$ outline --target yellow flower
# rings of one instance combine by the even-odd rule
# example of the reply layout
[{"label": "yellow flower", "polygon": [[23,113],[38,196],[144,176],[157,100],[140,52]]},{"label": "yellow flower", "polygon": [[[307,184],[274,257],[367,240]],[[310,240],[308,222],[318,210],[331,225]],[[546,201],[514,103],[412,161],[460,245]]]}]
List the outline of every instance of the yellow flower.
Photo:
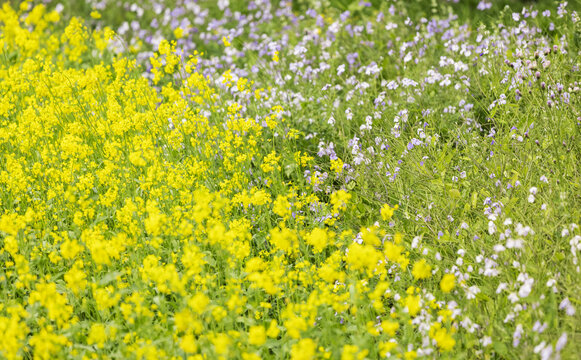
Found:
[{"label": "yellow flower", "polygon": [[341,174],[343,170],[343,165],[344,165],[341,159],[338,158],[336,159],[331,160],[331,171],[335,172],[337,174]]},{"label": "yellow flower", "polygon": [[418,295],[414,296],[412,295],[408,295],[404,300],[404,304],[406,308],[407,308],[409,313],[412,317],[418,314],[421,309],[420,304],[420,296]]},{"label": "yellow flower", "polygon": [[270,231],[270,240],[273,245],[278,249],[282,250],[288,253],[293,253],[298,250],[298,238],[296,234],[291,230],[285,227],[281,228],[276,227]]},{"label": "yellow flower", "polygon": [[296,339],[300,338],[300,336],[301,332],[307,330],[307,324],[304,318],[295,316],[292,317],[292,318],[284,322],[284,325],[287,330],[288,335],[293,338]]},{"label": "yellow flower", "polygon": [[263,325],[256,325],[258,326],[254,326],[250,327],[249,332],[249,343],[252,345],[260,346],[266,342],[266,331]]},{"label": "yellow flower", "polygon": [[101,18],[101,14],[97,11],[95,10],[90,13],[91,18],[95,19],[99,19]]},{"label": "yellow flower", "polygon": [[421,259],[421,260],[415,262],[413,266],[412,273],[415,279],[419,279],[417,280],[429,278],[431,275],[431,266],[427,264],[425,259]]},{"label": "yellow flower", "polygon": [[381,324],[384,333],[385,333],[391,337],[395,337],[396,332],[399,328],[399,323],[387,320],[383,320]]},{"label": "yellow flower", "polygon": [[71,259],[75,258],[78,254],[84,250],[84,247],[77,242],[77,241],[73,239],[74,240],[67,239],[61,244],[60,248],[60,252],[62,256],[66,259]]},{"label": "yellow flower", "polygon": [[397,343],[394,341],[389,341],[387,342],[383,342],[379,344],[380,351],[380,355],[382,356],[386,356],[386,354],[391,352],[391,351],[397,347]]},{"label": "yellow flower", "polygon": [[316,344],[313,340],[309,338],[304,338],[306,339],[301,339],[298,343],[294,344],[291,349],[291,360],[309,360],[315,358],[316,348]]},{"label": "yellow flower", "polygon": [[333,211],[335,212],[339,212],[339,210],[343,210],[346,209],[348,201],[351,199],[351,194],[348,193],[344,190],[339,190],[331,194],[331,198],[330,201],[333,206]]},{"label": "yellow flower", "polygon": [[384,204],[381,209],[380,211],[382,219],[386,221],[389,221],[392,217],[394,213],[399,207],[397,204],[393,207],[389,207],[391,206],[387,204]]},{"label": "yellow flower", "polygon": [[348,247],[347,264],[352,268],[360,271],[364,271],[370,274],[377,266],[382,257],[380,252],[376,250],[374,246],[368,245],[363,245],[356,243],[354,243]]},{"label": "yellow flower", "polygon": [[455,345],[455,341],[450,332],[446,328],[442,328],[440,323],[435,323],[430,329],[429,336],[435,340],[440,351],[444,352],[452,350]]},{"label": "yellow flower", "polygon": [[194,353],[198,351],[198,346],[196,342],[196,340],[193,334],[186,334],[181,340],[179,344],[179,346],[184,352],[189,353]]},{"label": "yellow flower", "polygon": [[276,320],[272,320],[266,333],[268,337],[273,338],[277,338],[280,332],[280,331],[278,327],[278,324]]},{"label": "yellow flower", "polygon": [[87,277],[83,270],[83,264],[82,260],[77,260],[73,266],[64,276],[66,282],[68,287],[73,291],[73,293],[77,294],[86,287],[87,283],[86,277]]},{"label": "yellow flower", "polygon": [[178,39],[182,38],[184,34],[184,30],[182,28],[178,27],[174,30],[174,36]]},{"label": "yellow flower", "polygon": [[201,314],[205,311],[207,307],[210,302],[210,300],[205,294],[201,293],[198,293],[188,301],[188,304],[193,311],[199,314]]},{"label": "yellow flower", "polygon": [[255,353],[242,353],[242,359],[245,360],[261,360],[261,356]]},{"label": "yellow flower", "polygon": [[291,213],[291,206],[286,196],[280,195],[279,194],[273,204],[273,212],[281,217],[286,220],[290,217]]},{"label": "yellow flower", "polygon": [[211,341],[214,346],[215,351],[217,354],[226,356],[229,352],[229,348],[232,341],[228,335],[223,333],[218,333],[218,334],[211,336],[209,336]]},{"label": "yellow flower", "polygon": [[443,292],[448,293],[454,289],[455,285],[455,276],[452,274],[445,274],[442,278],[440,282],[440,287]]},{"label": "yellow flower", "polygon": [[89,333],[87,340],[88,345],[95,345],[99,348],[103,348],[107,340],[107,336],[105,326],[102,324],[95,323],[97,324],[92,324]]},{"label": "yellow flower", "polygon": [[324,250],[328,243],[328,236],[327,232],[323,229],[319,228],[315,228],[306,236],[306,240],[309,245],[313,246],[314,253],[319,253]]},{"label": "yellow flower", "polygon": [[37,333],[31,336],[29,342],[34,349],[33,354],[33,358],[37,359],[46,360],[54,358],[57,353],[59,352],[60,348],[68,343],[66,336],[62,335],[58,335],[52,332],[52,329],[44,328]]}]

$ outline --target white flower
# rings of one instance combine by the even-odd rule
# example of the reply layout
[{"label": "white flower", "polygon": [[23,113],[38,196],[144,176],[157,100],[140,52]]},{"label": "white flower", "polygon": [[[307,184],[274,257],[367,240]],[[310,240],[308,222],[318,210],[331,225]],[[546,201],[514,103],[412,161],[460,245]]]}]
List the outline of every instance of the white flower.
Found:
[{"label": "white flower", "polygon": [[385,25],[385,29],[388,31],[396,28],[399,26],[395,23],[388,23]]},{"label": "white flower", "polygon": [[555,350],[558,352],[562,350],[566,344],[567,342],[567,333],[563,333],[559,338],[555,346]]},{"label": "white flower", "polygon": [[542,350],[540,355],[542,360],[547,360],[551,359],[551,357],[553,350],[552,345],[549,344]]},{"label": "white flower", "polygon": [[521,324],[518,324],[516,329],[514,333],[513,334],[513,347],[517,347],[519,345],[523,330],[523,328]]},{"label": "white flower", "polygon": [[221,11],[225,10],[229,5],[229,0],[218,0],[218,6]]},{"label": "white flower", "polygon": [[513,292],[508,295],[508,299],[513,303],[517,302],[519,299],[518,295],[515,293]]},{"label": "white flower", "polygon": [[543,341],[534,348],[534,353],[537,354],[545,347],[546,343],[547,342]]},{"label": "white flower", "polygon": [[493,221],[489,221],[488,226],[488,231],[490,235],[494,234],[496,231],[496,226]]},{"label": "white flower", "polygon": [[520,288],[518,293],[519,297],[524,298],[530,295],[530,294],[532,290],[532,286],[534,282],[534,279],[528,279]]},{"label": "white flower", "polygon": [[510,249],[513,248],[523,249],[524,240],[522,238],[514,239],[510,238],[507,240],[506,247]]},{"label": "white flower", "polygon": [[412,242],[411,247],[415,249],[416,248],[418,247],[420,238],[417,236],[413,238]]},{"label": "white flower", "polygon": [[466,298],[470,300],[470,299],[474,299],[479,292],[480,294],[480,289],[476,286],[472,286],[467,289],[466,290]]},{"label": "white flower", "polygon": [[492,342],[492,340],[490,336],[484,336],[480,341],[483,347],[485,347],[489,346]]}]

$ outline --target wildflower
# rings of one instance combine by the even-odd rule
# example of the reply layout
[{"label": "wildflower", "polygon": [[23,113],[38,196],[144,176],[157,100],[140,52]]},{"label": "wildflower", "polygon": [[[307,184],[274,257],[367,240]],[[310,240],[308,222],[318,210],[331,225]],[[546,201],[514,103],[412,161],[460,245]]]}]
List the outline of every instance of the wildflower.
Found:
[{"label": "wildflower", "polygon": [[258,326],[254,326],[250,327],[249,334],[249,343],[253,345],[259,346],[265,343],[266,341],[266,331],[263,325],[256,325]]},{"label": "wildflower", "polygon": [[383,220],[385,221],[389,221],[393,215],[395,211],[395,210],[399,209],[397,203],[394,207],[390,207],[388,204],[384,204],[381,209],[381,215]]},{"label": "wildflower", "polygon": [[89,334],[87,339],[87,343],[91,345],[95,345],[99,348],[103,348],[107,340],[107,336],[105,328],[106,327],[102,324],[93,324],[90,329]]},{"label": "wildflower", "polygon": [[417,315],[421,308],[420,305],[420,296],[418,295],[412,296],[414,295],[408,295],[404,300],[404,304],[408,311],[408,312],[412,317]]},{"label": "wildflower", "polygon": [[306,339],[301,339],[298,343],[294,344],[291,349],[291,360],[309,360],[315,358],[316,348],[316,344],[313,340],[309,338],[304,338]]},{"label": "wildflower", "polygon": [[432,337],[437,344],[440,351],[445,352],[452,350],[455,344],[456,343],[451,334],[447,329],[441,327],[441,323],[435,323],[430,329],[430,337]]},{"label": "wildflower", "polygon": [[351,194],[347,193],[345,190],[340,190],[331,194],[331,203],[333,206],[333,211],[335,212],[339,212],[339,210],[343,210],[346,209],[348,201],[351,199]]},{"label": "wildflower", "polygon": [[280,331],[278,328],[278,324],[276,320],[272,320],[266,332],[266,335],[271,338],[275,338],[279,336]]},{"label": "wildflower", "polygon": [[455,276],[452,274],[445,274],[442,278],[440,282],[440,288],[443,292],[448,293],[454,289],[455,285]]},{"label": "wildflower", "polygon": [[427,264],[425,259],[421,259],[421,260],[415,262],[413,266],[412,273],[414,277],[414,278],[419,280],[429,278],[431,275],[431,266]]},{"label": "wildflower", "polygon": [[314,252],[318,253],[322,252],[328,243],[328,236],[327,232],[323,229],[315,228],[307,235],[306,240],[309,245],[313,246]]},{"label": "wildflower", "polygon": [[382,328],[384,333],[385,333],[391,337],[395,337],[396,332],[399,328],[399,323],[392,321],[386,320],[381,322],[381,328]]}]

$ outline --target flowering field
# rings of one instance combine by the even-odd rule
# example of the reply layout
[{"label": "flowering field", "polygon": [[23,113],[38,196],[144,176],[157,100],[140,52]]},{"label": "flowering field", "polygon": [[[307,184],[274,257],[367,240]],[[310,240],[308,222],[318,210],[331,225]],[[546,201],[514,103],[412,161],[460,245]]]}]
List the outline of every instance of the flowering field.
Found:
[{"label": "flowering field", "polygon": [[372,0],[235,1],[153,0],[132,3],[119,0],[2,1],[0,21],[0,359],[578,359],[581,352],[581,101],[581,6],[575,2]]}]

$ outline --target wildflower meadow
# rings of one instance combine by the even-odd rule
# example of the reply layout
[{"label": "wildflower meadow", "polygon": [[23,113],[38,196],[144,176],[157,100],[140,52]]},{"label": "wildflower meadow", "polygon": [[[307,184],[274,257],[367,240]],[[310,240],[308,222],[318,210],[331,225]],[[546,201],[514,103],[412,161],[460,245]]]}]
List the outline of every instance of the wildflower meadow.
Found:
[{"label": "wildflower meadow", "polygon": [[141,0],[1,0],[0,13],[0,359],[294,359],[580,359],[581,349],[581,4],[576,1],[460,0]]}]

